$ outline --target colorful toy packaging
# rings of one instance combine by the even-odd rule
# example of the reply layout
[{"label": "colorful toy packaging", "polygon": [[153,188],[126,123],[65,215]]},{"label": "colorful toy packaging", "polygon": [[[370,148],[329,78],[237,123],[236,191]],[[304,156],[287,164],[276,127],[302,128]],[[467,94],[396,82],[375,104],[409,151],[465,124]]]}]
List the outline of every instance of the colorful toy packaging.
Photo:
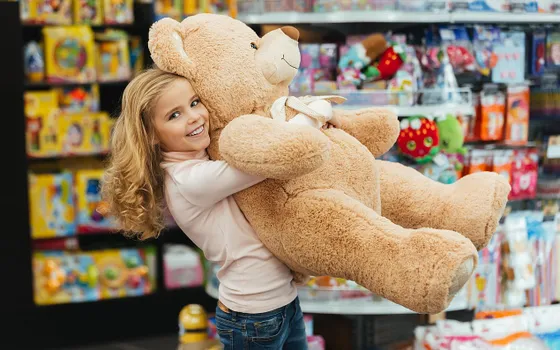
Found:
[{"label": "colorful toy packaging", "polygon": [[531,74],[539,76],[543,74],[545,70],[546,64],[546,32],[544,31],[533,32],[532,48],[531,65]]},{"label": "colorful toy packaging", "polygon": [[497,59],[494,69],[492,71],[492,81],[495,83],[503,83],[507,84],[516,83],[523,83],[525,79],[524,75],[525,71],[525,61],[526,57],[525,48],[525,33],[518,31],[512,31],[510,32],[501,32],[501,36],[500,43],[496,43],[494,47],[494,54],[496,55]]},{"label": "colorful toy packaging", "polygon": [[41,24],[68,25],[72,23],[72,0],[20,0],[21,5],[20,8],[20,12],[21,18],[24,23]]},{"label": "colorful toy packaging", "polygon": [[477,116],[477,139],[485,141],[494,141],[501,140],[503,137],[504,122],[506,105],[506,96],[502,91],[498,90],[496,86],[487,85],[481,93],[480,96],[480,110]]},{"label": "colorful toy packaging", "polygon": [[105,215],[103,210],[106,206],[101,197],[100,190],[102,182],[103,173],[103,169],[82,169],[75,172],[75,188],[77,204],[77,233],[87,233],[111,230],[117,227],[113,217]]},{"label": "colorful toy packaging", "polygon": [[46,77],[47,81],[55,83],[61,82],[82,83],[94,82],[96,80],[94,36],[92,29],[88,26],[81,25],[77,26],[57,27],[47,27],[43,28],[44,43],[45,49]]},{"label": "colorful toy packaging", "polygon": [[128,80],[131,76],[131,70],[128,35],[126,32],[119,30],[107,30],[103,33],[96,33],[95,35],[97,58],[96,64],[97,70],[97,80],[101,82],[118,81]]},{"label": "colorful toy packaging", "polygon": [[560,32],[549,32],[546,39],[547,45],[547,66],[553,68],[560,68]]},{"label": "colorful toy packaging", "polygon": [[35,41],[30,41],[25,45],[24,54],[24,72],[27,80],[31,82],[40,82],[44,80],[44,69],[45,71],[44,62],[43,51],[39,43]]},{"label": "colorful toy packaging", "polygon": [[104,20],[106,24],[129,24],[133,23],[134,19],[134,15],[133,0],[103,0]]},{"label": "colorful toy packaging", "polygon": [[144,48],[142,38],[138,36],[130,36],[129,39],[130,63],[132,76],[135,76],[144,69],[144,56],[143,52]]},{"label": "colorful toy packaging", "polygon": [[172,289],[201,286],[203,283],[203,269],[200,255],[194,249],[184,245],[164,245],[164,252],[163,262],[164,266],[164,281],[167,289]]},{"label": "colorful toy packaging", "polygon": [[155,290],[155,248],[151,247],[140,248],[103,250],[87,252],[66,252],[60,251],[38,252],[33,254],[34,297],[36,305],[42,305],[94,301],[112,298],[138,296],[148,294]]},{"label": "colorful toy packaging", "polygon": [[49,251],[45,252],[35,252],[33,256],[34,298],[36,305],[60,304],[74,302],[80,302],[95,301],[100,299],[100,293],[97,287],[98,283],[98,274],[93,257],[86,254],[71,254],[61,251]]},{"label": "colorful toy packaging", "polygon": [[509,144],[516,145],[526,145],[528,140],[530,93],[529,86],[525,85],[515,86],[511,85],[507,87],[507,113],[505,121],[505,137],[504,141]]},{"label": "colorful toy packaging", "polygon": [[99,106],[100,102],[99,87],[96,83],[95,84],[87,85],[63,87],[57,89],[59,107],[62,112],[66,114],[80,113],[93,112],[98,112],[100,108]]},{"label": "colorful toy packaging", "polygon": [[62,154],[69,155],[75,155],[98,154],[108,152],[111,129],[114,121],[110,118],[108,114],[104,112],[96,113],[71,114],[60,117],[60,134],[62,138]]},{"label": "colorful toy packaging", "polygon": [[61,146],[61,140],[58,131],[58,127],[60,120],[60,110],[58,107],[58,97],[55,91],[27,91],[24,95],[24,107],[26,122],[26,132],[27,154],[31,157],[48,157],[60,154]]},{"label": "colorful toy packaging", "polygon": [[73,16],[75,24],[79,24],[100,25],[103,23],[103,17],[102,4],[101,0],[73,0],[74,7]]},{"label": "colorful toy packaging", "polygon": [[155,281],[155,274],[156,252],[155,247],[147,247],[140,249],[133,249],[109,250],[97,251],[94,255],[95,263],[99,273],[99,288],[102,299],[144,295],[153,292],[156,286]]},{"label": "colorful toy packaging", "polygon": [[36,239],[43,238],[49,238],[73,235],[76,233],[75,211],[73,188],[74,181],[71,172],[62,172],[57,174],[29,174],[29,190],[31,234],[32,238]]}]

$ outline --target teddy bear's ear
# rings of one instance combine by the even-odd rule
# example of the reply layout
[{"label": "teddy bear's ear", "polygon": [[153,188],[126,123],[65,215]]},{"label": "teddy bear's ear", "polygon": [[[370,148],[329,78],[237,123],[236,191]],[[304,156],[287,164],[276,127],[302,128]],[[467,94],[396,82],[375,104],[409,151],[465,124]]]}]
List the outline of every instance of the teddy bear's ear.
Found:
[{"label": "teddy bear's ear", "polygon": [[160,69],[177,74],[182,76],[189,77],[194,68],[194,64],[184,48],[183,38],[181,24],[170,18],[164,18],[154,23],[150,29],[149,34],[148,47],[152,58],[154,62]]}]

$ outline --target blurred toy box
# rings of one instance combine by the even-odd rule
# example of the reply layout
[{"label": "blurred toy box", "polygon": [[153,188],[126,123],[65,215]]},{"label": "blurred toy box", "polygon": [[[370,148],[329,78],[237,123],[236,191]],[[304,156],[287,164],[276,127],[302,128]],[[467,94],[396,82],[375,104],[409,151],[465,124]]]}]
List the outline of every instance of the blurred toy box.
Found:
[{"label": "blurred toy box", "polygon": [[29,174],[29,189],[31,234],[32,238],[50,238],[64,236],[74,235],[76,230],[74,202],[73,187],[73,175],[69,172],[63,172],[56,174]]},{"label": "blurred toy box", "polygon": [[116,223],[113,217],[106,214],[106,210],[107,204],[102,200],[100,191],[104,172],[103,169],[83,169],[75,172],[75,187],[76,199],[77,233],[87,233],[111,230],[117,227]]},{"label": "blurred toy box", "polygon": [[155,275],[156,271],[155,260],[155,247],[143,247],[145,248],[117,249],[73,253],[61,251],[36,252],[33,256],[34,298],[36,304],[41,305],[93,301],[105,299],[145,295],[151,293],[155,290]]}]

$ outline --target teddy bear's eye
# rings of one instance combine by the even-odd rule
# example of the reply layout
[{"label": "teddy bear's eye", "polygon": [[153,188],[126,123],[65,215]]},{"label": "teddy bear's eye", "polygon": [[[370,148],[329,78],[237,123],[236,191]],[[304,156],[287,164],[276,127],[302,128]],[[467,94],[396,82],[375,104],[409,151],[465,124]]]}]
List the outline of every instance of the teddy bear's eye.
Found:
[{"label": "teddy bear's eye", "polygon": [[253,48],[253,49],[257,50],[257,45],[256,44],[252,42],[251,44],[251,48]]}]

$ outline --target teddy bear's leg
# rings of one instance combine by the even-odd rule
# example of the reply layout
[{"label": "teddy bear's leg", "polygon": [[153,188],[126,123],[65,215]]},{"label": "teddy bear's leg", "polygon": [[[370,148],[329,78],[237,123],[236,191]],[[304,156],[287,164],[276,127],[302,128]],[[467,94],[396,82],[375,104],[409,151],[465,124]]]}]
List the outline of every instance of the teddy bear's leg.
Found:
[{"label": "teddy bear's leg", "polygon": [[365,109],[349,110],[334,109],[333,113],[340,123],[339,127],[358,140],[367,147],[374,157],[378,157],[386,153],[395,143],[399,135],[400,127],[397,115],[390,110],[385,108],[363,108]]},{"label": "teddy bear's leg", "polygon": [[511,188],[506,178],[496,173],[490,172],[481,172],[465,176],[453,184],[443,184],[429,178],[412,168],[396,163],[376,160],[380,172],[381,214],[397,224],[409,228],[429,227],[450,230],[458,232],[469,238],[478,249],[485,247],[494,233],[505,208]]},{"label": "teddy bear's leg", "polygon": [[450,231],[430,229],[406,229],[377,214],[374,210],[340,191],[330,190],[309,190],[289,199],[277,214],[284,219],[281,231],[283,249],[291,261],[308,270],[315,276],[325,275],[353,280],[376,294],[420,313],[437,313],[443,311],[449,304],[453,297],[469,279],[478,262],[477,251],[471,242],[459,233]]}]

